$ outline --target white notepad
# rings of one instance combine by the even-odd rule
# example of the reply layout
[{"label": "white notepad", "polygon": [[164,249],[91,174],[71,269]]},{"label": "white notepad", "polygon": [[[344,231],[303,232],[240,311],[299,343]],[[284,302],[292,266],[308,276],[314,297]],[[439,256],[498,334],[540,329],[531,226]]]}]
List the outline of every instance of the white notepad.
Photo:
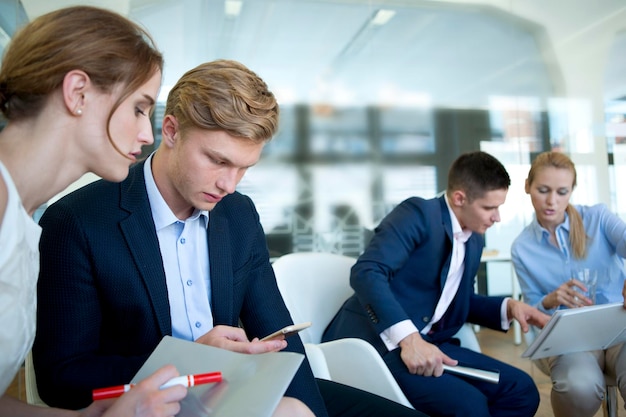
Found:
[{"label": "white notepad", "polygon": [[181,410],[177,417],[206,417],[210,416],[229,417],[270,417],[283,395],[304,358],[304,355],[291,352],[276,352],[261,354],[242,354],[166,336],[157,347],[132,380],[131,383],[136,383],[167,364],[174,364],[181,375],[214,372],[218,371],[222,372],[223,381],[215,384],[201,385],[189,388],[187,397],[181,403]]},{"label": "white notepad", "polygon": [[622,303],[613,303],[569,309],[558,310],[522,355],[534,359],[571,353],[595,350],[603,350],[615,345],[626,341],[626,310]]}]

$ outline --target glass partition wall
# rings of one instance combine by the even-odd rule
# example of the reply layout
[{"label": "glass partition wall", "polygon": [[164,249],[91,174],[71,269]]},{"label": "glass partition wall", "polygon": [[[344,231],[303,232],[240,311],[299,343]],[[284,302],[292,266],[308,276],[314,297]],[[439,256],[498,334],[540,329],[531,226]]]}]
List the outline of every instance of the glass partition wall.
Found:
[{"label": "glass partition wall", "polygon": [[[626,197],[620,192],[626,185],[626,10],[622,0],[507,0],[331,0],[115,0],[89,3],[116,9],[144,25],[153,34],[166,59],[163,89],[154,122],[158,146],[160,120],[167,91],[185,71],[204,61],[222,58],[240,60],[265,79],[281,103],[281,130],[265,148],[261,162],[247,173],[238,189],[256,201],[272,256],[295,251],[327,251],[359,256],[379,221],[399,202],[411,196],[433,197],[445,189],[449,164],[463,152],[482,149],[498,157],[506,166],[513,180],[500,222],[486,233],[486,245],[507,257],[512,240],[532,218],[532,207],[522,188],[531,160],[540,152],[553,149],[568,153],[578,165],[579,183],[572,202],[590,204],[602,202],[626,219]],[[6,23],[18,24],[21,5],[28,19],[63,4],[45,0],[3,1],[14,9],[1,8],[3,29],[10,38]],[[497,279],[481,289],[492,294],[511,294],[510,279]],[[489,275],[500,276],[505,265],[490,265]]]}]

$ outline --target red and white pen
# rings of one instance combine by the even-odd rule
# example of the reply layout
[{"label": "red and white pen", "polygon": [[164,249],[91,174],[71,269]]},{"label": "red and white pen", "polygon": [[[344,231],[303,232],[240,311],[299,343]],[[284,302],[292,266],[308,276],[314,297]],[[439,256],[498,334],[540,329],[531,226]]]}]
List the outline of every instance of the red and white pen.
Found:
[{"label": "red and white pen", "polygon": [[[177,385],[182,385],[186,387],[192,387],[197,385],[221,382],[222,380],[222,372],[213,372],[207,373],[181,376],[171,379],[160,387],[160,389],[168,388]],[[106,388],[94,389],[92,393],[92,397],[94,401],[99,400],[118,397],[129,391],[135,384],[125,384]]]}]

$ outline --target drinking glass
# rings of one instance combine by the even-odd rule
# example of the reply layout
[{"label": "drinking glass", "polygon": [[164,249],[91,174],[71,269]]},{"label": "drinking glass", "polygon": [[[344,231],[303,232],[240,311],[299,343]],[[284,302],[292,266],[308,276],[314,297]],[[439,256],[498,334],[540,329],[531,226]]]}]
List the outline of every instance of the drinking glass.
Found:
[{"label": "drinking glass", "polygon": [[584,291],[578,287],[574,287],[576,291],[580,292],[583,295],[592,300],[592,304],[596,304],[596,291],[598,279],[598,273],[596,270],[588,268],[576,268],[571,271],[571,277],[576,279],[582,283],[587,289],[587,291]]}]

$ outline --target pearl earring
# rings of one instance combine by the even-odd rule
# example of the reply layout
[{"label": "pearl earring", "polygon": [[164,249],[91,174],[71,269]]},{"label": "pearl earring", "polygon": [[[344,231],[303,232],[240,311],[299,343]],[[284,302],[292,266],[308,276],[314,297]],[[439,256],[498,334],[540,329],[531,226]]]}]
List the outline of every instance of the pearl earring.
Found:
[{"label": "pearl earring", "polygon": [[78,108],[75,112],[75,114],[80,116],[81,114],[82,116],[82,109]]}]

